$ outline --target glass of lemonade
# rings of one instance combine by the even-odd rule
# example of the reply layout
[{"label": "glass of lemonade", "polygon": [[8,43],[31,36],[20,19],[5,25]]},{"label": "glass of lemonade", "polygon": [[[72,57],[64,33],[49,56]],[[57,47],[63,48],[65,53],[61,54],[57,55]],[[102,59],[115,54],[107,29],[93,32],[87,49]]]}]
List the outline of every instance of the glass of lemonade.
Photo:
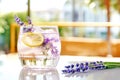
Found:
[{"label": "glass of lemonade", "polygon": [[26,26],[20,26],[19,36],[18,39],[17,48],[19,56],[19,60],[20,59],[23,66],[34,68],[51,68],[56,67],[60,57],[61,45],[59,36],[58,27],[56,26],[33,26],[30,25]]}]

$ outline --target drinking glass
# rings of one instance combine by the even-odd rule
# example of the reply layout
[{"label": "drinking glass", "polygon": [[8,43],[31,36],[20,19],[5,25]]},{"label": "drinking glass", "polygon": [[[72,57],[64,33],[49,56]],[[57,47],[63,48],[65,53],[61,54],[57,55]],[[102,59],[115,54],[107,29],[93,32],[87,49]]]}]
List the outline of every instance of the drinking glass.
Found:
[{"label": "drinking glass", "polygon": [[59,35],[58,27],[56,26],[31,26],[27,25],[29,26],[20,26],[20,28],[18,40],[17,47],[19,58],[21,62],[24,67],[39,68],[51,68],[56,67],[60,57],[61,45]]}]

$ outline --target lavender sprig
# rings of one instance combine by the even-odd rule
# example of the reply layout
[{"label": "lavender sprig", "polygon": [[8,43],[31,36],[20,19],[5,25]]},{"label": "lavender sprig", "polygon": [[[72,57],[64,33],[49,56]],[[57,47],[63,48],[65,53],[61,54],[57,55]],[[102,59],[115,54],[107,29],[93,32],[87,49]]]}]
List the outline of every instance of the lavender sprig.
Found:
[{"label": "lavender sprig", "polygon": [[70,74],[77,73],[81,73],[90,71],[95,70],[102,70],[116,68],[120,68],[120,62],[107,62],[98,61],[94,62],[87,62],[81,63],[71,64],[64,67],[66,68],[61,71],[65,74],[69,74],[72,73]]},{"label": "lavender sprig", "polygon": [[[20,19],[18,16],[15,15],[15,20],[16,22],[19,26],[23,26],[23,33],[25,33],[25,32],[33,32],[34,31],[33,25],[31,20],[30,17],[27,17],[28,23],[30,25],[26,26]],[[23,25],[24,25],[24,26]]]},{"label": "lavender sprig", "polygon": [[17,24],[21,26],[25,25],[24,24],[20,19],[19,17],[15,15],[15,17],[14,17]]}]

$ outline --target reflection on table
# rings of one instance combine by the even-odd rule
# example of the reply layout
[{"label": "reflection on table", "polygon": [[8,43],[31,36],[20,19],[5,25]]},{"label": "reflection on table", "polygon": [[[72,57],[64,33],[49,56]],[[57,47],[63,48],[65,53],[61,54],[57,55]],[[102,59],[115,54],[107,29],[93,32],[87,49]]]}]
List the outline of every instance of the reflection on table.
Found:
[{"label": "reflection on table", "polygon": [[[64,75],[64,78],[60,79],[61,80],[120,80],[120,76],[119,75],[120,69],[112,69],[108,70],[102,70],[89,72],[85,73],[81,73],[69,74]],[[63,76],[63,75],[62,74],[62,76]]]},{"label": "reflection on table", "polygon": [[20,73],[19,78],[19,80],[59,80],[59,75],[57,69],[46,69],[48,70],[40,69],[36,68],[36,69],[29,68],[25,67],[27,68],[23,68]]}]

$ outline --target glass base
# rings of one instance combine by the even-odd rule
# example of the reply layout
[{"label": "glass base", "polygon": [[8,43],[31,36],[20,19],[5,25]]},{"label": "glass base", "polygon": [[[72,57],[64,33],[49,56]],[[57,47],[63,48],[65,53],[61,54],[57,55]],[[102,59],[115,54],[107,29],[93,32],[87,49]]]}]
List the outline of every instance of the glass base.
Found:
[{"label": "glass base", "polygon": [[56,67],[58,62],[58,58],[44,58],[46,57],[42,58],[38,58],[24,57],[20,57],[21,63],[23,67],[37,68],[51,68]]}]

